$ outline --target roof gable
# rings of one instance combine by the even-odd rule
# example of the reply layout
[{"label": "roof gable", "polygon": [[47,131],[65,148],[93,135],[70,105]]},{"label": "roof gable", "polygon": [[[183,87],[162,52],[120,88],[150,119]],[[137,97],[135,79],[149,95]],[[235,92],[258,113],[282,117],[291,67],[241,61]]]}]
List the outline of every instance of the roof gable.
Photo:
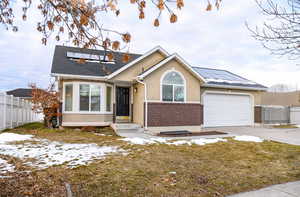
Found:
[{"label": "roof gable", "polygon": [[110,79],[116,76],[129,68],[133,66],[147,57],[157,52],[159,52],[166,56],[168,56],[169,55],[167,51],[165,51],[162,47],[158,46],[154,48],[147,52],[143,55],[133,61],[129,63],[125,66],[113,73],[108,76],[108,79]]},{"label": "roof gable", "polygon": [[204,82],[205,82],[205,79],[203,77],[193,70],[191,66],[180,56],[176,53],[174,53],[157,64],[145,71],[139,74],[138,78],[142,80],[143,79],[155,71],[159,68],[165,65],[169,62],[173,60],[175,60],[181,63],[181,65],[185,68],[193,75],[200,80]]}]

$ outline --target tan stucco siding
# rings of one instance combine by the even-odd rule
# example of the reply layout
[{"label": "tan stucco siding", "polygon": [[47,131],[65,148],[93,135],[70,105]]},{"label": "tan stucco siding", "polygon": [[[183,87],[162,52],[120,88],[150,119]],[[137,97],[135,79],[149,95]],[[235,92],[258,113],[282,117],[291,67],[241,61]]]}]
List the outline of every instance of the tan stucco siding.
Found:
[{"label": "tan stucco siding", "polygon": [[63,122],[112,122],[113,120],[113,115],[111,114],[63,114],[62,119]]},{"label": "tan stucco siding", "polygon": [[146,70],[164,59],[165,57],[164,55],[158,52],[155,52],[129,68],[116,76],[112,78],[112,80],[121,81],[131,81],[135,79],[139,74],[143,72],[143,70]]},{"label": "tan stucco siding", "polygon": [[[225,92],[240,93],[249,94],[253,96],[254,100],[254,105],[261,105],[261,99],[262,91],[246,90],[231,89],[221,88],[213,88],[201,87],[201,97],[205,91],[210,91]],[[201,101],[202,103],[202,100]]]},{"label": "tan stucco siding", "polygon": [[139,124],[143,125],[144,123],[144,87],[142,84],[138,83],[133,86],[134,91],[133,92],[133,122]]},{"label": "tan stucco siding", "polygon": [[147,99],[150,100],[161,100],[160,90],[161,88],[161,78],[165,72],[174,69],[174,70],[179,72],[184,76],[186,83],[186,101],[189,102],[200,102],[200,85],[201,83],[199,79],[198,79],[193,75],[182,65],[177,61],[175,60],[171,60],[171,61],[162,66],[155,71],[149,75],[144,79],[147,85]]}]

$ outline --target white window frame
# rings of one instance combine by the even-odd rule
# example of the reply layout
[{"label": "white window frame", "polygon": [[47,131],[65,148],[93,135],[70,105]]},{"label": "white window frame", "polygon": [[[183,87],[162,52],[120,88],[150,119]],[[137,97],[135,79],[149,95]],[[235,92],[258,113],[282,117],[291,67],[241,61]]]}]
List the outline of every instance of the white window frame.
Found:
[{"label": "white window frame", "polygon": [[[90,113],[98,113],[102,111],[103,111],[103,98],[104,94],[102,93],[104,93],[103,88],[100,84],[92,83],[84,83],[80,82],[78,88],[79,88],[78,93],[79,93],[78,96],[78,102],[79,112]],[[80,110],[80,85],[88,85],[89,87],[89,110]],[[91,87],[92,85],[97,86],[100,88],[100,110],[98,111],[91,111]]]},{"label": "white window frame", "polygon": [[[178,71],[173,68],[169,70],[168,70],[165,72],[163,74],[160,79],[160,100],[161,102],[172,103],[185,103],[186,101],[186,80],[184,76],[181,72]],[[163,84],[163,81],[166,75],[172,72],[175,72],[179,74],[183,80],[184,84],[183,85],[171,84]],[[172,85],[173,91],[173,96],[172,101],[163,101],[163,85]],[[184,100],[182,101],[174,101],[174,96],[175,96],[174,92],[174,88],[175,86],[184,87]]]},{"label": "white window frame", "polygon": [[[113,92],[114,90],[112,85],[106,83],[98,82],[81,82],[75,81],[73,82],[63,82],[63,97],[62,112],[66,114],[113,114],[113,110],[112,108],[113,102]],[[95,85],[101,86],[100,87],[100,111],[80,111],[80,84]],[[65,111],[65,86],[69,84],[72,84],[73,86],[73,99],[72,103],[73,103],[72,107],[72,111]],[[108,86],[112,87],[111,109],[112,109],[111,111],[109,112],[106,111],[106,86]],[[91,105],[91,103],[88,104]],[[90,105],[89,108],[90,110]]]}]

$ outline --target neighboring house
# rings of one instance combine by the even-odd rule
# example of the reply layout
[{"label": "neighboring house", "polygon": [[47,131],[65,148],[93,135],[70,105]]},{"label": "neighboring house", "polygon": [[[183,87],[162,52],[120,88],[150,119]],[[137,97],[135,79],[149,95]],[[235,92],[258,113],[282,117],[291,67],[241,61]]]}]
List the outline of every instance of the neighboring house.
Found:
[{"label": "neighboring house", "polygon": [[24,99],[30,100],[32,97],[32,89],[28,88],[19,88],[9,91],[6,92],[7,95],[13,95],[14,97],[18,97]]},{"label": "neighboring house", "polygon": [[300,106],[300,91],[294,91],[292,92],[281,92],[283,93],[275,92],[264,92],[262,95],[262,99],[261,103],[262,105],[266,105],[289,106]]},{"label": "neighboring house", "polygon": [[[227,71],[215,69],[196,67],[192,67],[181,57],[177,54],[170,54],[161,47],[157,47],[141,55],[137,54],[128,54],[132,57],[129,62],[122,62],[123,53],[114,52],[114,61],[103,61],[105,52],[101,50],[82,49],[62,46],[56,46],[52,67],[52,74],[58,83],[58,88],[61,93],[62,111],[61,126],[105,126],[114,123],[136,123],[148,129],[159,129],[187,128],[198,131],[200,127],[254,125],[254,107],[261,104],[261,93],[266,90],[266,87]],[[85,63],[79,63],[78,59],[86,59]]]}]

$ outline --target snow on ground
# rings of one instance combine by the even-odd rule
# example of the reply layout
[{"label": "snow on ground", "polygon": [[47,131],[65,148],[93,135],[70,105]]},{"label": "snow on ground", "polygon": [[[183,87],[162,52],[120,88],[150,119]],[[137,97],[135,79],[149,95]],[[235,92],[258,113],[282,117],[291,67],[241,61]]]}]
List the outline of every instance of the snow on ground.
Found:
[{"label": "snow on ground", "polygon": [[14,165],[8,163],[7,161],[0,158],[0,174],[8,172],[10,172],[14,171],[14,167],[15,169]]},{"label": "snow on ground", "polygon": [[202,145],[219,142],[225,142],[228,140],[220,138],[208,139],[203,138],[199,139],[181,140],[169,140],[162,138],[152,138],[148,139],[136,137],[132,137],[134,138],[125,138],[120,140],[128,142],[130,142],[128,143],[141,145],[150,144],[154,144],[158,143],[172,145],[177,145],[175,146],[182,145],[191,145],[193,144],[198,145]]},{"label": "snow on ground", "polygon": [[262,139],[258,137],[252,136],[243,135],[241,136],[236,136],[235,135],[234,140],[240,141],[255,142],[263,142],[263,139]]},{"label": "snow on ground", "polygon": [[[49,167],[55,165],[65,164],[70,167],[75,167],[81,165],[85,165],[97,159],[103,159],[107,155],[113,153],[124,153],[125,151],[115,146],[99,146],[96,144],[78,144],[64,143],[42,139],[36,139],[32,136],[26,135],[22,135],[10,133],[4,133],[0,135],[0,154],[18,158],[23,160],[30,159],[24,164],[35,167],[40,169]],[[34,142],[26,142],[22,144],[12,144],[7,142],[21,141],[24,140],[30,140],[34,140]],[[4,161],[2,166],[0,163],[0,172],[7,167],[10,167]],[[9,137],[13,137],[10,140]]]},{"label": "snow on ground", "polygon": [[0,134],[0,144],[16,141],[20,141],[29,140],[34,136],[30,135],[23,135],[12,133],[4,133]]}]

